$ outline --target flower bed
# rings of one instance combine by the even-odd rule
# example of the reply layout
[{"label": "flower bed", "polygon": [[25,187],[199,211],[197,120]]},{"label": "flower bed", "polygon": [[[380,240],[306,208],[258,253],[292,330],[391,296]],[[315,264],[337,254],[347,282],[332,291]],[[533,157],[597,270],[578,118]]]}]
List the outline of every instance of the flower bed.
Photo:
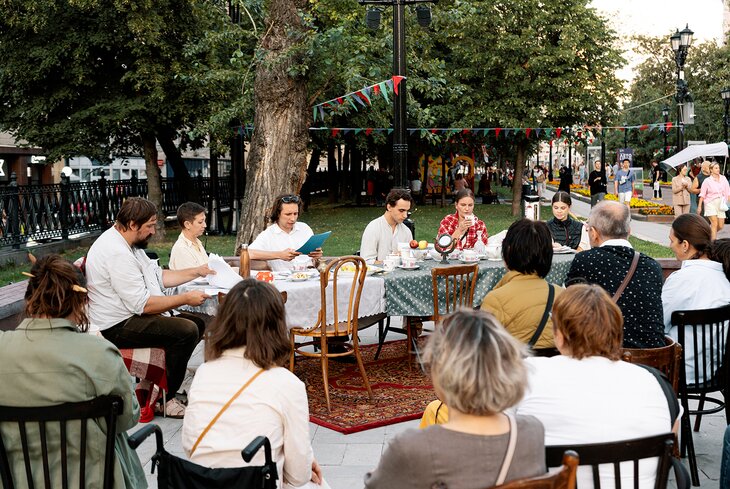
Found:
[{"label": "flower bed", "polygon": [[650,208],[647,207],[639,209],[639,213],[643,215],[663,215],[672,216],[674,215],[674,211],[673,207],[666,205],[661,205],[656,207]]}]

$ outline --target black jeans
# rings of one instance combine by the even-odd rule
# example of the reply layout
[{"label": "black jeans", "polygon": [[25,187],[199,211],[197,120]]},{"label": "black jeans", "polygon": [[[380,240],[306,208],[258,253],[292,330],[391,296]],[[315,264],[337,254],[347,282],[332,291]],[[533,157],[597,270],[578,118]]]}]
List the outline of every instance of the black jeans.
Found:
[{"label": "black jeans", "polygon": [[183,313],[177,316],[169,317],[158,315],[148,315],[134,316],[101,332],[105,338],[119,348],[163,348],[165,352],[166,369],[169,392],[173,396],[180,387],[185,377],[187,364],[193,352],[205,329],[205,320],[199,316],[187,313]]}]

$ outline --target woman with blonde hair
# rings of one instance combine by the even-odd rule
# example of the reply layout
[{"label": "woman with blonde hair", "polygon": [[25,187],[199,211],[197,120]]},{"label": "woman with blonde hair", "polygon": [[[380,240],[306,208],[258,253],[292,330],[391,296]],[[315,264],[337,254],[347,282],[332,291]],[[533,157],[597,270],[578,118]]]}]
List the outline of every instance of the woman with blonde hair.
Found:
[{"label": "woman with blonde hair", "polygon": [[542,426],[533,416],[504,414],[521,399],[525,391],[527,372],[522,358],[525,352],[523,346],[505,331],[492,315],[482,311],[462,310],[448,316],[430,338],[424,353],[425,362],[430,368],[432,380],[437,396],[449,406],[449,420],[444,424],[434,425],[422,430],[406,430],[391,441],[377,468],[364,479],[367,489],[397,489],[443,487],[451,489],[479,489],[519,478],[537,476],[545,472]]},{"label": "woman with blonde hair", "polygon": [[709,218],[712,232],[711,236],[712,240],[716,239],[718,231],[723,229],[727,209],[728,211],[728,200],[730,200],[730,186],[727,179],[720,172],[720,168],[719,163],[713,162],[710,167],[710,173],[709,177],[705,178],[701,186],[697,208],[697,214],[702,214],[704,205],[704,216]]},{"label": "woman with blonde hair", "polygon": [[[31,269],[25,296],[25,319],[12,331],[0,332],[0,406],[38,407],[70,402],[88,401],[103,395],[116,395],[122,398],[122,409],[117,419],[113,468],[113,488],[147,488],[146,479],[137,455],[128,445],[126,431],[134,427],[139,419],[140,408],[119,350],[112,344],[99,336],[85,333],[90,325],[86,312],[87,300],[84,278],[78,269],[58,255],[53,254],[38,259]],[[81,425],[71,423],[67,428],[67,451],[63,456],[77,461],[82,450],[86,451],[86,487],[101,487],[104,464],[104,444],[107,428],[104,420],[94,420],[87,424],[86,447],[80,445]],[[15,482],[26,481],[19,430],[8,425],[1,430]],[[49,456],[50,478],[54,487],[61,487],[61,454],[55,437],[49,439]],[[79,471],[69,471],[68,487],[78,487],[80,483]],[[29,425],[29,440],[38,440],[38,424]],[[30,453],[40,453],[42,447],[31,444]]]},{"label": "woman with blonde hair", "polygon": [[252,279],[245,279],[230,290],[211,325],[206,329],[205,346],[205,362],[197,371],[190,389],[188,406],[182,429],[182,444],[186,454],[194,463],[213,468],[263,465],[264,454],[261,450],[249,464],[241,458],[241,450],[260,434],[269,438],[283,488],[298,487],[329,487],[323,479],[320,467],[314,458],[309,435],[309,413],[305,384],[282,365],[289,357],[290,346],[281,293],[272,285]]},{"label": "woman with blonde hair", "polygon": [[[621,311],[604,289],[597,285],[580,284],[568,287],[555,301],[552,312],[555,343],[562,355],[549,358],[528,358],[529,378],[528,392],[517,407],[516,413],[536,416],[545,426],[545,446],[603,443],[670,433],[673,424],[667,399],[657,377],[640,366],[621,361],[623,334],[623,320]],[[656,474],[656,462],[640,464],[640,488],[653,487]],[[594,487],[590,466],[578,470],[578,488],[587,489]],[[613,473],[601,472],[601,487],[614,487]],[[622,485],[633,487],[633,471],[622,471]]]}]

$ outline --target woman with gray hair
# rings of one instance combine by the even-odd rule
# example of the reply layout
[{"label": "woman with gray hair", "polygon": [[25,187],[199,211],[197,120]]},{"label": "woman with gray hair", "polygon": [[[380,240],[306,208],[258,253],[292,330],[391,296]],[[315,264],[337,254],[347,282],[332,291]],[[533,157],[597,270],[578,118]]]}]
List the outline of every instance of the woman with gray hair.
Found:
[{"label": "woman with gray hair", "polygon": [[541,423],[533,416],[514,416],[504,412],[517,404],[524,395],[527,383],[527,371],[523,361],[524,347],[508,333],[491,314],[481,311],[461,310],[447,317],[430,338],[424,353],[425,361],[430,368],[433,385],[437,395],[449,408],[449,422],[419,430],[407,430],[392,440],[375,470],[364,477],[367,489],[443,487],[450,489],[479,489],[519,478],[536,476],[545,473],[544,448],[544,432]]}]

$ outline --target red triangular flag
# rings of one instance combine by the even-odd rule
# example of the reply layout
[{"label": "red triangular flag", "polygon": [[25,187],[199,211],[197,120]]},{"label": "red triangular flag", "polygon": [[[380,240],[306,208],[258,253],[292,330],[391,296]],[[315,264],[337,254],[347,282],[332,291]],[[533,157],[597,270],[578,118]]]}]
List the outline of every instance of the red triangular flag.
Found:
[{"label": "red triangular flag", "polygon": [[526,138],[528,138],[529,140],[532,130],[532,128],[526,128],[525,130]]},{"label": "red triangular flag", "polygon": [[344,101],[342,97],[338,97],[337,100],[337,101],[339,104],[343,104]]},{"label": "red triangular flag", "polygon": [[649,126],[646,124],[644,124],[639,127],[639,128],[642,132],[643,131],[647,129],[648,129]]},{"label": "red triangular flag", "polygon": [[380,93],[380,89],[378,85],[377,84],[373,86],[373,90],[374,94],[378,94]]},{"label": "red triangular flag", "polygon": [[559,127],[555,129],[556,137],[559,138],[560,138],[562,132],[562,128]]},{"label": "red triangular flag", "polygon": [[393,84],[394,93],[397,95],[399,94],[399,86],[400,82],[406,77],[400,76],[393,76],[392,78],[394,83]]},{"label": "red triangular flag", "polygon": [[495,128],[495,132],[497,139],[499,136],[499,135],[502,130],[502,128]]},{"label": "red triangular flag", "polygon": [[439,131],[438,130],[434,128],[435,129],[431,129],[431,133],[435,134]]},{"label": "red triangular flag", "polygon": [[335,137],[337,136],[340,131],[340,129],[338,128],[333,128],[331,131],[332,136]]},{"label": "red triangular flag", "polygon": [[469,134],[471,131],[471,129],[462,129],[462,133],[465,134]]},{"label": "red triangular flag", "polygon": [[366,135],[368,136],[372,134],[373,130],[372,128],[367,128],[365,132]]},{"label": "red triangular flag", "polygon": [[671,121],[666,123],[666,130],[668,131],[673,127],[673,123]]}]

